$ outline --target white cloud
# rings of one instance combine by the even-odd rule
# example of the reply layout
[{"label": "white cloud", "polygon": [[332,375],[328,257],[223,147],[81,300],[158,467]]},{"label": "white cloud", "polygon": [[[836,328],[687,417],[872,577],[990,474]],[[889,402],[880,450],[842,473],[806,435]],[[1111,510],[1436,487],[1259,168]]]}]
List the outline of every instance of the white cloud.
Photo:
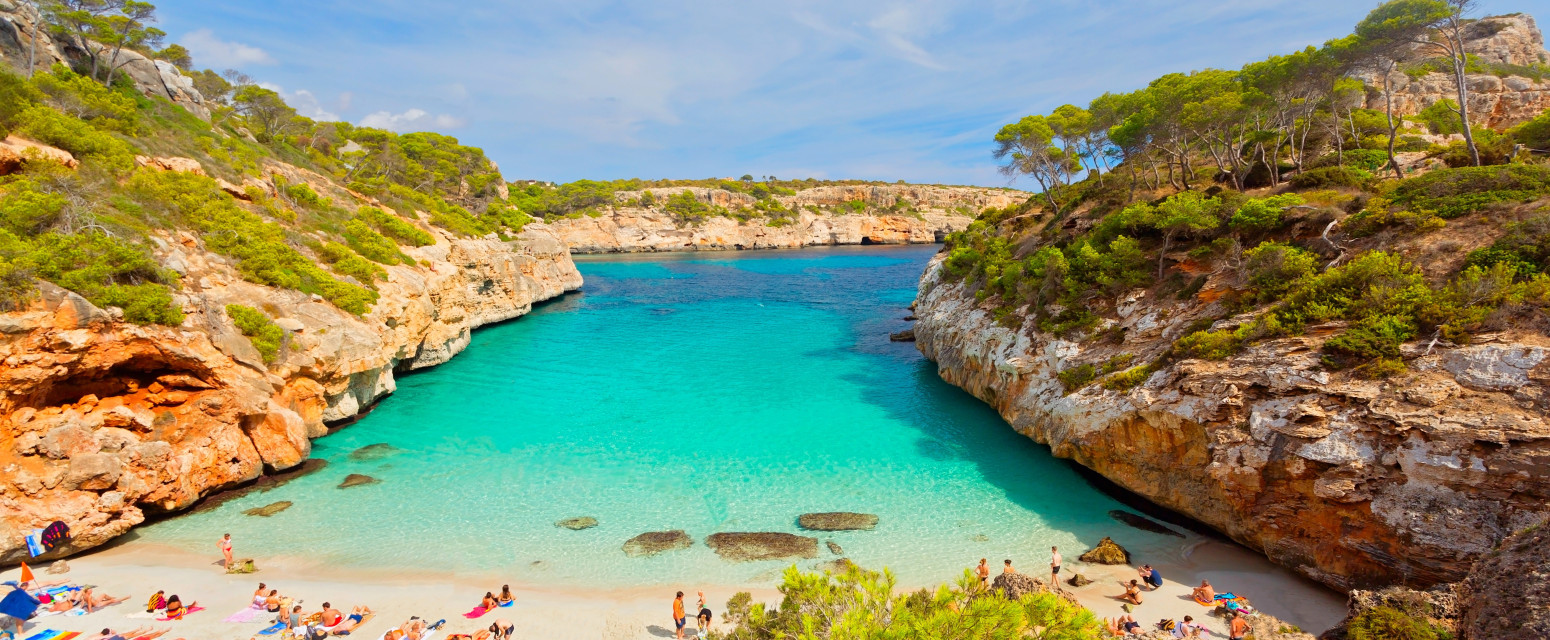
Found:
[{"label": "white cloud", "polygon": [[369,114],[360,120],[360,126],[384,129],[397,132],[420,131],[439,129],[452,129],[464,126],[466,122],[459,118],[447,114],[433,115],[421,109],[412,108],[397,115],[385,110]]},{"label": "white cloud", "polygon": [[247,65],[271,65],[276,63],[275,59],[263,49],[232,41],[221,40],[209,29],[201,29],[186,34],[180,42],[189,50],[197,63],[203,66],[216,69],[241,67]]}]

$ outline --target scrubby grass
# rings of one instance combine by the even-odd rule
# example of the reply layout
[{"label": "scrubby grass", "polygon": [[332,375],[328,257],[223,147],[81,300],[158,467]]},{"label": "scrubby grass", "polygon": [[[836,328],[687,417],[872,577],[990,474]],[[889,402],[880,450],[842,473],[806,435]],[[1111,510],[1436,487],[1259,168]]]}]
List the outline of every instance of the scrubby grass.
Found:
[{"label": "scrubby grass", "polygon": [[230,304],[225,307],[227,314],[241,333],[249,339],[251,343],[259,352],[265,363],[273,363],[278,359],[280,346],[285,332],[260,310],[238,304]]}]

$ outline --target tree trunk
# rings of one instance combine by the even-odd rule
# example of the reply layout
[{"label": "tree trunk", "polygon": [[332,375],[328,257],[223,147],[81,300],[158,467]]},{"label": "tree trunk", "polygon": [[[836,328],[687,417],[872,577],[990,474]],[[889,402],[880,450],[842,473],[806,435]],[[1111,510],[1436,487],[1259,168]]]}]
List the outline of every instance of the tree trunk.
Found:
[{"label": "tree trunk", "polygon": [[1163,244],[1159,251],[1158,262],[1157,278],[1160,282],[1163,276],[1164,270],[1165,257],[1168,250],[1171,246],[1171,241],[1173,236],[1173,232],[1165,232],[1163,240]]},{"label": "tree trunk", "polygon": [[1395,143],[1398,127],[1394,119],[1393,110],[1393,94],[1391,88],[1391,74],[1397,62],[1391,60],[1388,65],[1382,70],[1383,74],[1384,92],[1386,104],[1385,112],[1387,117],[1388,137],[1387,150],[1389,165],[1395,171],[1397,178],[1403,179],[1404,175],[1402,169],[1397,161],[1395,150]]},{"label": "tree trunk", "polygon": [[1454,73],[1463,135],[1474,166],[1481,166],[1481,159],[1471,131],[1468,101],[1468,91],[1466,75],[1467,54],[1463,49],[1461,35],[1455,44],[1458,48],[1457,54],[1453,56]]}]

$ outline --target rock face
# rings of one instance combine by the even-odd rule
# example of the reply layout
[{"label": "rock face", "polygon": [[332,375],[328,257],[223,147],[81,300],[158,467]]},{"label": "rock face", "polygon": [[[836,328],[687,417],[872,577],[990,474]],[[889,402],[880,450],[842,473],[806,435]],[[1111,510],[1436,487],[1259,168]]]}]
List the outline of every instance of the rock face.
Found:
[{"label": "rock face", "polygon": [[[620,205],[606,209],[601,215],[562,219],[551,222],[557,234],[576,253],[592,253],[787,248],[834,245],[931,243],[940,241],[948,233],[966,228],[974,216],[986,207],[1003,207],[1025,201],[1029,194],[1007,189],[902,185],[855,185],[819,187],[800,191],[794,196],[775,196],[784,207],[798,211],[795,221],[779,226],[769,226],[767,218],[752,218],[745,222],[726,217],[713,217],[693,223],[682,223],[660,207],[627,206],[623,203],[638,200],[645,192],[622,192],[617,195]],[[753,196],[724,190],[693,187],[673,187],[649,190],[659,202],[676,193],[689,192],[708,205],[732,208],[753,206]],[[869,207],[866,213],[847,213],[846,203],[863,202]],[[895,203],[908,204],[915,213],[892,213]]]},{"label": "rock face", "polygon": [[[48,556],[64,556],[105,543],[143,521],[147,512],[164,513],[186,509],[204,497],[301,464],[311,452],[311,439],[327,434],[328,424],[349,420],[395,389],[395,373],[444,363],[467,346],[474,327],[525,315],[535,303],[579,287],[582,281],[564,245],[545,225],[535,222],[509,243],[493,238],[458,238],[431,227],[435,245],[403,249],[417,264],[388,266],[388,279],[377,283],[380,299],[367,314],[357,317],[311,295],[244,282],[230,260],[205,250],[200,239],[183,232],[157,232],[151,237],[158,261],[184,276],[174,299],[187,316],[182,327],[140,326],[117,321],[116,310],[98,309],[79,296],[45,283],[30,308],[0,315],[0,497],[0,564],[26,559],[23,534],[59,518],[69,524],[73,540]],[[266,364],[223,311],[232,302],[264,310],[286,331],[279,360]],[[322,177],[278,164],[266,168],[324,188]],[[336,201],[349,202],[336,188]]]},{"label": "rock face", "polygon": [[1543,408],[1550,399],[1550,345],[1535,335],[1477,336],[1477,344],[1407,353],[1411,373],[1384,382],[1324,371],[1317,354],[1327,331],[1260,343],[1226,361],[1180,360],[1158,370],[1131,390],[1114,391],[1095,384],[1067,393],[1056,374],[1082,364],[1101,363],[1121,352],[1134,354],[1136,363],[1157,359],[1199,316],[1198,305],[1133,295],[1118,307],[1121,344],[1072,342],[1039,332],[1031,323],[1015,329],[1001,326],[960,282],[944,280],[940,256],[927,268],[917,300],[917,349],[938,364],[940,376],[994,406],[1014,429],[1145,498],[1205,523],[1282,564],[1341,590],[1402,582],[1421,587],[1462,579],[1473,562],[1508,534],[1550,515],[1550,431]]},{"label": "rock face", "polygon": [[1467,596],[1462,604],[1462,619],[1460,629],[1468,640],[1505,640],[1521,638],[1550,638],[1550,522],[1545,522],[1513,535],[1503,541],[1499,548],[1479,561],[1472,570],[1465,583]]},{"label": "rock face", "polygon": [[1130,556],[1129,552],[1106,536],[1092,549],[1082,554],[1079,559],[1084,562],[1096,564],[1115,565],[1123,565],[1129,563]]},{"label": "rock face", "polygon": [[739,562],[796,558],[812,559],[818,556],[818,542],[816,538],[776,532],[738,533],[714,533],[706,538],[704,543],[724,559],[734,562]]},{"label": "rock face", "polygon": [[[35,69],[47,70],[56,63],[85,60],[87,52],[80,44],[68,39],[55,39],[46,26],[40,29],[39,16],[30,3],[16,0],[0,0],[0,58],[15,70],[25,74],[31,57]],[[192,80],[169,62],[149,59],[139,53],[125,49],[118,52],[112,64],[131,80],[139,91],[147,96],[164,98],[205,120],[210,119],[210,112],[204,98],[194,87]],[[93,43],[85,43],[99,53],[103,65],[108,64],[113,52]]]},{"label": "rock face", "polygon": [[803,529],[819,531],[870,530],[876,527],[879,520],[877,515],[847,512],[803,513],[798,519],[798,525]]},{"label": "rock face", "polygon": [[[1486,126],[1501,129],[1532,118],[1550,108],[1550,78],[1538,79],[1516,75],[1468,74],[1467,82],[1472,119]],[[1470,25],[1466,36],[1466,51],[1487,63],[1524,66],[1550,63],[1550,53],[1546,52],[1542,35],[1533,18],[1525,13],[1484,18]],[[1396,114],[1413,115],[1442,99],[1457,100],[1451,74],[1432,72],[1413,79],[1399,70],[1389,79],[1394,92]],[[1360,78],[1378,91],[1368,92],[1366,108],[1379,110],[1385,109],[1382,76],[1374,72],[1369,72]],[[1408,58],[1419,60],[1436,54],[1428,51],[1412,51]]]},{"label": "rock face", "polygon": [[1002,573],[993,579],[991,588],[1001,593],[1010,600],[1019,600],[1023,595],[1046,592],[1048,588],[1043,581],[1021,573]]},{"label": "rock face", "polygon": [[672,530],[668,531],[643,533],[632,538],[623,544],[623,552],[630,557],[647,557],[668,551],[689,548],[694,542],[684,530]]},{"label": "rock face", "polygon": [[572,530],[582,530],[592,528],[598,526],[598,520],[593,517],[571,517],[556,522],[555,526]]}]

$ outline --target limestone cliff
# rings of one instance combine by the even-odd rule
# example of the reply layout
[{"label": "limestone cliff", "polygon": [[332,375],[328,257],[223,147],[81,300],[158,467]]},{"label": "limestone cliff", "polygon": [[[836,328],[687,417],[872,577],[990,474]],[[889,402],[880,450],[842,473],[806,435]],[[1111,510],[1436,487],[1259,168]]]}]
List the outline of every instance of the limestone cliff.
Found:
[{"label": "limestone cliff", "polygon": [[[534,303],[579,287],[582,281],[563,243],[543,223],[533,223],[514,239],[458,238],[432,227],[435,245],[403,248],[418,264],[387,267],[388,279],[377,284],[380,298],[368,314],[356,317],[312,295],[244,282],[229,259],[206,251],[201,240],[185,232],[156,232],[157,259],[184,275],[177,299],[187,317],[181,327],[139,326],[116,321],[115,310],[100,310],[73,293],[44,284],[44,295],[25,311],[0,315],[0,417],[0,564],[26,559],[22,534],[60,518],[71,527],[73,542],[52,557],[100,545],[156,513],[184,509],[209,493],[300,463],[310,453],[310,439],[326,434],[328,424],[351,418],[395,388],[394,372],[438,365],[467,347],[472,328],[524,315]],[[286,331],[279,359],[268,366],[223,310],[233,302],[264,310]]]},{"label": "limestone cliff", "polygon": [[[931,243],[940,241],[947,233],[964,229],[978,212],[987,207],[1003,207],[1025,201],[1029,194],[1009,189],[907,185],[841,185],[805,189],[788,196],[773,196],[773,200],[796,215],[776,221],[757,215],[742,220],[720,215],[692,221],[682,219],[660,206],[640,206],[644,191],[620,192],[616,204],[595,216],[584,215],[552,221],[555,231],[574,252],[585,253],[793,248],[830,245]],[[749,210],[757,203],[753,196],[720,189],[693,187],[674,187],[650,190],[657,203],[685,191],[706,205],[733,210]]]},{"label": "limestone cliff", "polygon": [[1187,302],[1141,290],[1121,299],[1107,330],[1118,340],[1069,341],[994,317],[994,301],[980,304],[964,283],[946,275],[939,255],[924,274],[916,307],[918,349],[938,364],[941,376],[994,406],[1014,429],[1142,496],[1208,524],[1279,563],[1339,589],[1398,583],[1422,586],[1462,579],[1473,561],[1511,532],[1550,515],[1550,428],[1543,411],[1550,389],[1550,342],[1540,335],[1502,334],[1482,336],[1471,346],[1407,347],[1411,374],[1377,382],[1323,369],[1318,350],[1331,328],[1311,328],[1308,335],[1263,342],[1224,362],[1185,359],[1163,366],[1132,390],[1112,390],[1093,384],[1067,394],[1057,374],[1084,364],[1101,363],[1124,351],[1143,363],[1159,357],[1199,318],[1221,317],[1208,291]]},{"label": "limestone cliff", "polygon": [[[1550,77],[1525,75],[1527,67],[1550,65],[1550,52],[1546,51],[1542,34],[1533,17],[1526,14],[1486,17],[1471,24],[1467,33],[1466,50],[1483,64],[1496,65],[1498,73],[1471,73],[1467,75],[1471,114],[1475,121],[1484,126],[1499,129],[1530,119],[1550,108]],[[1440,100],[1457,100],[1451,74],[1434,72],[1411,76],[1397,69],[1389,80],[1394,92],[1396,114],[1413,115]],[[1382,111],[1385,107],[1382,77],[1375,71],[1358,76],[1370,87],[1365,107]],[[1408,55],[1412,64],[1434,53],[1416,50]]]}]

